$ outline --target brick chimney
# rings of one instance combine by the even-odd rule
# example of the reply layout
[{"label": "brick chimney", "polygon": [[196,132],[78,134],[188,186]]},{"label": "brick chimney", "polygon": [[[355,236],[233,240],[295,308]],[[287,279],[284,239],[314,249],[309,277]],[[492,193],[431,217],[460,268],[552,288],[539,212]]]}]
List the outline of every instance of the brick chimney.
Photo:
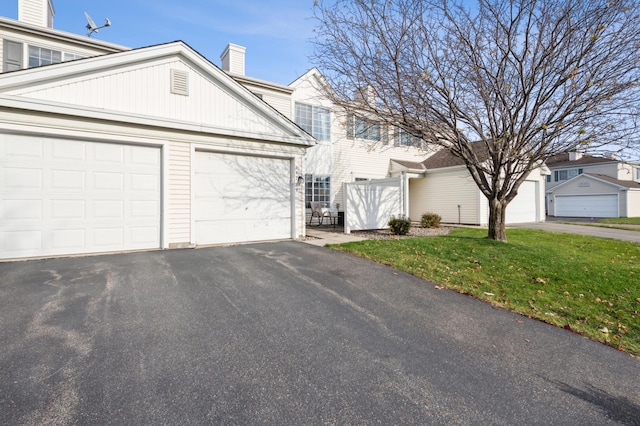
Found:
[{"label": "brick chimney", "polygon": [[53,19],[55,14],[55,10],[53,4],[53,0],[18,0],[18,20],[25,23],[49,28],[53,28]]},{"label": "brick chimney", "polygon": [[238,75],[245,76],[245,53],[246,49],[245,47],[229,43],[221,55],[222,69],[227,72]]}]

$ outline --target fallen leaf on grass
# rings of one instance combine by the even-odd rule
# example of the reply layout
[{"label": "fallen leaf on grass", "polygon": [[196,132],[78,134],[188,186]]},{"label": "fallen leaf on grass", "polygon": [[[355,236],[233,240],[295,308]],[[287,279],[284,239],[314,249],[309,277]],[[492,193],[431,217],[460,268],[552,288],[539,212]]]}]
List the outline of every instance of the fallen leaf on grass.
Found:
[{"label": "fallen leaf on grass", "polygon": [[444,289],[446,287],[442,286],[436,285],[433,287],[438,290]]},{"label": "fallen leaf on grass", "polygon": [[495,294],[487,292],[484,292],[484,295],[489,296],[494,296]]},{"label": "fallen leaf on grass", "polygon": [[609,333],[609,329],[606,327],[600,329],[598,330],[605,334],[608,334]]}]

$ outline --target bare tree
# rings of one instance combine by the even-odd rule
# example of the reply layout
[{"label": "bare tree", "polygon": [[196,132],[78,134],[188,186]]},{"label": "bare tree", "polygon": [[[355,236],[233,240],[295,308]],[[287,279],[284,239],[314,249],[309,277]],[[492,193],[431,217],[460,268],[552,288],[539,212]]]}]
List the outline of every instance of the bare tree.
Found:
[{"label": "bare tree", "polygon": [[[525,179],[551,155],[577,149],[592,150],[615,143],[616,149],[625,147],[636,136],[639,101],[640,16],[638,2],[627,0],[480,0],[476,3],[457,0],[335,0],[328,3],[316,1],[315,18],[317,22],[314,59],[332,87],[326,92],[336,104],[348,110],[358,109],[382,122],[399,127],[429,143],[439,145],[464,161],[475,182],[490,203],[488,238],[506,242],[505,211]],[[361,96],[355,104],[351,94],[363,88],[374,92],[375,96]]]}]

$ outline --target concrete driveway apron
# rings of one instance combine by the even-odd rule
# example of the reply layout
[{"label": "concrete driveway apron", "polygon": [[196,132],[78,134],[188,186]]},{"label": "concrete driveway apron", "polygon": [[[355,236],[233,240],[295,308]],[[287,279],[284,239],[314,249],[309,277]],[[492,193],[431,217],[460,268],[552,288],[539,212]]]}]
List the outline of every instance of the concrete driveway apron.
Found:
[{"label": "concrete driveway apron", "polygon": [[3,424],[500,424],[640,424],[640,362],[627,355],[564,330],[506,312],[387,267],[326,248],[291,241],[286,242],[8,263],[0,264],[0,411]]}]

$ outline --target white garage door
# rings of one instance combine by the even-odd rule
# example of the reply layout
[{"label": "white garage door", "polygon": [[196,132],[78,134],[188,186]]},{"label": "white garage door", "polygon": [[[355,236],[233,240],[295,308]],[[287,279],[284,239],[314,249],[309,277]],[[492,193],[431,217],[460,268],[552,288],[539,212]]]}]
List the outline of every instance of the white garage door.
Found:
[{"label": "white garage door", "polygon": [[196,244],[201,245],[292,238],[292,206],[290,160],[283,159],[205,152],[195,152],[194,210]]},{"label": "white garage door", "polygon": [[538,204],[536,190],[536,181],[524,181],[518,190],[518,195],[508,204],[506,211],[506,223],[520,223],[535,222],[538,220],[537,207]]},{"label": "white garage door", "polygon": [[613,194],[607,195],[578,195],[568,196],[557,195],[555,198],[555,215],[562,217],[618,217],[618,195]]},{"label": "white garage door", "polygon": [[160,244],[160,148],[155,148],[15,135],[0,134],[0,258],[11,258],[157,248]]}]

